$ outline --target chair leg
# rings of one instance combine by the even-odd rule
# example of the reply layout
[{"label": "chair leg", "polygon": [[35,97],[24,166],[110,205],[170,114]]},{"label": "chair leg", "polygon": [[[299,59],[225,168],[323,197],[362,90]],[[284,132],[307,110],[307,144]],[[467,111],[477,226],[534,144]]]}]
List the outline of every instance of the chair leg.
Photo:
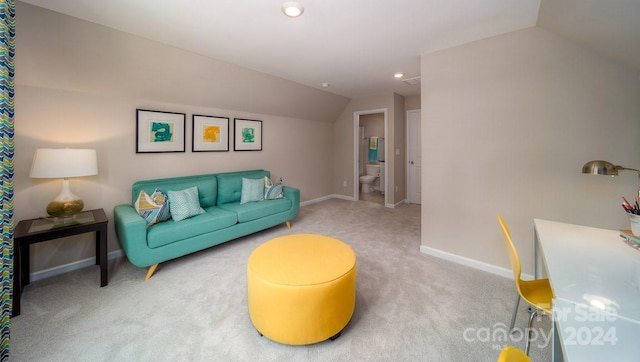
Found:
[{"label": "chair leg", "polygon": [[519,303],[521,298],[519,293],[516,293],[516,298],[515,305],[511,321],[511,323],[509,331],[511,333],[513,333],[518,309],[519,307]]},{"label": "chair leg", "polygon": [[534,318],[536,318],[540,309],[536,309],[531,313],[526,331],[525,349],[525,353],[528,357],[530,347],[531,337],[532,328],[531,328]]}]

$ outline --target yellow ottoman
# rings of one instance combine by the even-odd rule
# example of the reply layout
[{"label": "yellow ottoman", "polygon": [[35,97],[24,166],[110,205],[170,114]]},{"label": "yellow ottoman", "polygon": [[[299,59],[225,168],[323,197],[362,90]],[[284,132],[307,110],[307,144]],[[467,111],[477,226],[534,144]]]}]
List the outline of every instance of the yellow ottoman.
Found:
[{"label": "yellow ottoman", "polygon": [[325,236],[310,234],[298,234],[275,238],[257,247],[249,257],[247,270],[248,280],[248,307],[251,320],[259,333],[276,342],[293,345],[311,344],[338,336],[351,319],[355,306],[356,258],[352,248],[339,240]]}]

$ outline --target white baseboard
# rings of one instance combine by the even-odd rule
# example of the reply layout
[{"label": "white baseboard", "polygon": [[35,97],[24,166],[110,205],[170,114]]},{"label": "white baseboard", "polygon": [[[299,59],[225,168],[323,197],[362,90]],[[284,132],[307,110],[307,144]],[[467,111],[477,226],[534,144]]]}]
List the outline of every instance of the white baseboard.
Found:
[{"label": "white baseboard", "polygon": [[[334,198],[349,201],[355,201],[355,198],[350,196],[343,195],[337,194],[332,194],[315,199],[311,200],[308,200],[300,203],[300,206],[305,206],[316,203]],[[406,200],[401,200],[401,201],[395,204],[386,203],[384,207],[390,208],[394,208],[404,203],[406,203]]]},{"label": "white baseboard", "polygon": [[[421,245],[419,252],[432,256],[459,264],[467,266],[484,271],[497,275],[511,279],[513,279],[513,272],[511,269],[507,269],[483,262],[461,256]],[[533,279],[533,276],[522,273],[522,280],[528,280]]]},{"label": "white baseboard", "polygon": [[[73,271],[86,267],[94,265],[96,260],[95,257],[85,259],[51,268],[38,271],[30,274],[30,281],[33,282],[39,280],[48,278]],[[108,260],[111,260],[123,257],[123,250],[116,250],[108,253]]]},{"label": "white baseboard", "polygon": [[407,202],[406,198],[405,200],[402,200],[394,204],[386,204],[385,206],[388,208],[395,208],[403,204],[407,203]]},{"label": "white baseboard", "polygon": [[341,195],[337,194],[335,194],[331,195],[332,198],[336,198],[345,200],[350,201],[355,201],[355,198],[350,196]]},{"label": "white baseboard", "polygon": [[352,197],[343,195],[335,194],[330,194],[332,195],[327,195],[322,197],[310,200],[305,201],[300,203],[300,206],[307,206],[316,203],[328,200],[334,198],[341,199],[349,201],[354,201],[356,200]]},{"label": "white baseboard", "polygon": [[328,195],[318,198],[301,202],[300,205],[301,206],[306,206],[324,201],[334,198],[336,198],[339,196],[334,194],[335,195]]}]

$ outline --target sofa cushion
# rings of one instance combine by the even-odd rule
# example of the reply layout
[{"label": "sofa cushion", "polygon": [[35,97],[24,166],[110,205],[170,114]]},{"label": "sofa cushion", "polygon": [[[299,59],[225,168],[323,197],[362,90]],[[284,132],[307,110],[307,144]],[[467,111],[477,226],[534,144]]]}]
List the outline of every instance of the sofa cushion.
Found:
[{"label": "sofa cushion", "polygon": [[270,200],[266,200],[262,202],[257,202],[241,204],[239,202],[220,205],[219,208],[226,210],[235,212],[240,223],[249,221],[287,211],[292,207],[291,200],[282,198],[284,199]]},{"label": "sofa cushion", "polygon": [[197,215],[188,219],[178,222],[171,220],[157,224],[147,230],[147,241],[149,248],[155,248],[170,244],[174,242],[190,238],[199,235],[208,233],[225,228],[229,227],[237,223],[237,214],[234,212],[227,211],[216,207],[205,208],[205,213]]},{"label": "sofa cushion", "polygon": [[168,191],[168,193],[170,204],[170,210],[172,219],[177,222],[185,219],[206,212],[200,206],[198,194],[198,188],[196,186],[178,191]]},{"label": "sofa cushion", "polygon": [[252,171],[247,171],[223,173],[216,176],[218,184],[217,204],[218,206],[223,204],[240,202],[242,191],[242,178],[257,179],[261,179],[266,176],[270,177],[270,172],[265,170],[254,170]]},{"label": "sofa cushion", "polygon": [[264,187],[264,181],[261,179],[254,179],[242,178],[242,185],[241,198],[240,203],[242,204],[250,202],[262,201],[264,199],[263,195]]}]

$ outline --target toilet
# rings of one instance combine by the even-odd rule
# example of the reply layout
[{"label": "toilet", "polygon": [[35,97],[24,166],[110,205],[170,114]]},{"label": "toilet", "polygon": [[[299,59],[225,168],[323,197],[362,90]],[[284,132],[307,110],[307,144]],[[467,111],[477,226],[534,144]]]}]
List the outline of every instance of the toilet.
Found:
[{"label": "toilet", "polygon": [[373,189],[372,183],[380,176],[380,164],[368,164],[365,166],[366,170],[366,175],[360,176],[361,191],[364,193],[370,193]]}]

